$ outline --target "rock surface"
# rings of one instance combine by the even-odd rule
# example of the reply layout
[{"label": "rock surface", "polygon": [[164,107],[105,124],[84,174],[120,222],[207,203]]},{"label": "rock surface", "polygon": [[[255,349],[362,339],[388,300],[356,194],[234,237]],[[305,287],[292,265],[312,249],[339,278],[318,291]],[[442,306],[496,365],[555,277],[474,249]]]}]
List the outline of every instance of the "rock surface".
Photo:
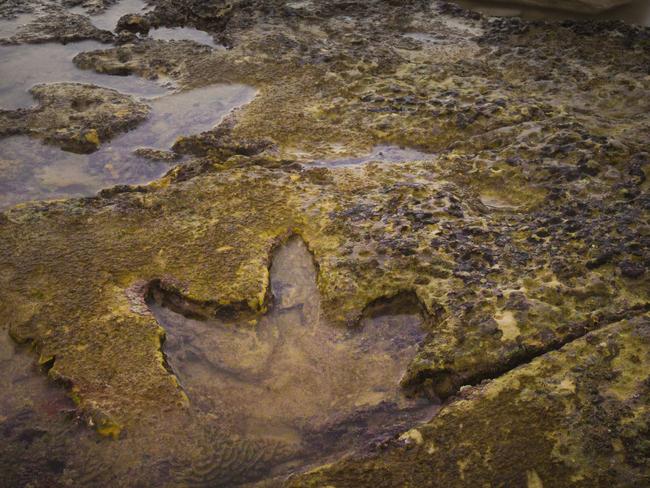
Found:
[{"label": "rock surface", "polygon": [[84,40],[93,40],[108,43],[113,41],[113,34],[108,31],[99,29],[93,25],[88,17],[81,15],[73,14],[66,12],[54,12],[36,19],[20,28],[17,33],[8,39],[0,40],[4,44],[40,43],[53,42],[63,43],[76,42]]},{"label": "rock surface", "polygon": [[46,143],[56,145],[67,151],[79,153],[89,153],[98,149],[100,145],[120,133],[130,130],[146,119],[149,113],[149,107],[131,97],[110,89],[75,83],[58,83],[34,86],[30,92],[38,103],[38,107],[12,111],[0,110],[0,136],[24,134],[41,139]]},{"label": "rock surface", "polygon": [[461,398],[446,406],[432,422],[414,428],[388,447],[372,454],[366,459],[349,459],[291,480],[289,487],[421,486],[432,487],[491,485],[520,486],[643,486],[650,480],[648,433],[650,390],[647,373],[650,362],[650,316],[612,324],[485,385],[464,393]]},{"label": "rock surface", "polygon": [[141,15],[135,14],[127,14],[120,18],[118,22],[116,27],[116,31],[119,32],[125,30],[134,33],[147,34],[151,27],[150,22],[146,18]]},{"label": "rock surface", "polygon": [[[289,481],[296,486],[431,486],[469,484],[552,486],[609,484],[638,485],[647,482],[649,253],[650,31],[617,23],[529,23],[516,19],[488,19],[446,3],[317,1],[160,2],[147,18],[154,25],[190,25],[215,34],[230,50],[214,50],[188,41],[170,42],[133,38],[131,43],[76,56],[76,65],[99,73],[171,78],[184,90],[221,82],[250,83],[260,91],[254,101],[213,130],[179,139],[173,150],[191,158],[148,186],[110,188],[91,198],[23,205],[0,214],[0,317],[14,340],[31,344],[50,378],[64,385],[76,404],[75,416],[117,442],[85,440],[75,450],[63,427],[39,438],[33,451],[0,450],[6,465],[41,466],[39,454],[51,447],[66,462],[65,476],[79,484],[155,484],[161,480],[183,486],[231,486],[252,481],[283,480],[267,466],[291,467],[293,452],[272,432],[252,442],[224,435],[215,412],[200,415],[163,357],[165,332],[146,304],[151,288],[158,285],[192,316],[248,314],[254,324],[269,306],[269,268],[273,250],[287,235],[300,234],[316,261],[323,316],[340,327],[354,328],[370,305],[405,293],[413,297],[426,322],[427,337],[402,378],[406,394],[452,400],[431,423],[394,438],[376,440],[387,450],[364,450],[349,458]],[[146,108],[107,90],[76,126],[68,103],[53,95],[49,116],[28,112],[4,113],[3,127],[32,125],[40,138],[73,125],[63,140],[78,141],[81,128],[93,126],[114,130],[135,122],[120,112],[142,116]],[[327,163],[370,153],[375,146],[391,144],[421,150],[418,160],[344,166]],[[469,392],[461,387],[494,380]],[[9,421],[29,429],[29,419]],[[28,435],[8,428],[12,439]],[[100,89],[86,88],[83,101]]]}]

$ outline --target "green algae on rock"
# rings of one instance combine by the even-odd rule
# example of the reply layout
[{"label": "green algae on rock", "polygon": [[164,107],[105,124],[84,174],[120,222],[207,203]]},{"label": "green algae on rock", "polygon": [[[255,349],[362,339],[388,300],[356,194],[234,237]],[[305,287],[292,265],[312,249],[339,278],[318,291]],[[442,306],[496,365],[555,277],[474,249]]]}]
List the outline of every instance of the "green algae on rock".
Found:
[{"label": "green algae on rock", "polygon": [[[413,422],[430,418],[438,407],[425,399],[406,398],[399,386],[399,379],[406,365],[426,335],[417,305],[404,296],[372,308],[354,331],[330,326],[320,315],[320,302],[313,259],[300,238],[293,236],[274,250],[270,273],[270,300],[268,313],[257,319],[249,314],[220,311],[216,318],[198,319],[206,311],[155,284],[150,287],[148,302],[152,312],[166,331],[165,354],[170,368],[177,376],[193,407],[207,415],[219,411],[217,422],[221,430],[249,442],[264,440],[283,447],[282,452],[292,453],[291,470],[336,457],[379,436],[399,432]],[[288,471],[272,457],[267,462],[270,476],[277,477]],[[215,476],[230,476],[217,459],[206,457],[205,461],[213,465]],[[181,477],[192,474],[192,469],[181,469]]]},{"label": "green algae on rock", "polygon": [[[460,143],[455,150],[447,154],[438,164],[442,167],[446,166],[442,180],[457,180],[460,187],[449,186],[453,190],[437,192],[440,203],[437,211],[432,213],[429,208],[425,208],[418,202],[424,197],[431,194],[431,190],[423,189],[416,186],[411,189],[395,188],[395,197],[408,207],[409,203],[414,205],[414,217],[408,216],[408,209],[406,215],[394,215],[395,222],[388,222],[385,226],[381,224],[380,228],[384,235],[395,235],[394,244],[382,236],[381,240],[387,241],[381,247],[386,250],[386,244],[397,245],[397,253],[390,257],[397,262],[394,267],[387,270],[388,266],[383,265],[379,267],[373,263],[373,255],[374,251],[370,251],[367,258],[368,264],[360,266],[354,265],[358,269],[358,273],[362,275],[367,273],[372,278],[362,279],[362,284],[352,284],[347,271],[334,273],[330,276],[323,274],[321,281],[321,287],[327,291],[327,289],[346,289],[352,298],[345,299],[354,302],[354,304],[344,304],[340,311],[340,321],[353,320],[358,315],[358,311],[363,308],[364,304],[381,296],[399,292],[402,288],[418,288],[423,299],[431,313],[435,315],[439,307],[448,306],[450,320],[445,321],[445,326],[449,326],[453,334],[460,334],[452,341],[441,340],[441,345],[433,347],[451,351],[442,355],[432,352],[427,355],[426,350],[414,364],[410,376],[416,379],[437,376],[433,371],[449,371],[448,361],[450,365],[465,363],[463,368],[456,366],[452,368],[459,379],[453,380],[453,386],[446,392],[443,387],[439,388],[439,394],[447,395],[467,379],[483,376],[493,369],[492,360],[480,360],[485,364],[479,367],[474,363],[475,359],[468,362],[466,357],[459,357],[457,348],[451,344],[465,343],[467,336],[472,337],[476,334],[476,339],[484,346],[491,344],[490,348],[496,347],[496,351],[503,351],[502,340],[495,336],[484,337],[483,327],[477,328],[475,332],[471,332],[472,328],[468,330],[466,324],[462,325],[456,317],[467,317],[467,311],[457,314],[451,311],[455,306],[460,306],[462,302],[467,300],[467,294],[452,298],[457,305],[446,305],[447,299],[445,295],[448,283],[466,283],[475,279],[479,279],[479,275],[475,277],[465,274],[469,272],[458,268],[472,264],[474,270],[480,270],[476,267],[477,261],[471,256],[487,256],[483,259],[490,265],[484,268],[485,272],[498,265],[489,262],[495,260],[494,252],[478,242],[486,237],[494,244],[497,237],[503,242],[507,235],[511,234],[513,246],[510,252],[506,250],[505,257],[509,266],[515,265],[521,259],[533,250],[541,237],[535,237],[539,231],[548,233],[548,229],[544,231],[534,229],[542,224],[540,219],[544,213],[549,214],[547,208],[542,212],[528,216],[524,215],[515,216],[515,222],[511,223],[504,222],[501,214],[494,216],[496,227],[475,244],[469,238],[476,233],[481,234],[475,228],[478,224],[482,225],[486,218],[477,201],[470,198],[466,205],[462,202],[473,194],[480,193],[483,198],[488,194],[492,199],[507,198],[510,204],[519,210],[522,203],[527,207],[535,207],[551,190],[557,194],[557,185],[563,186],[567,192],[574,185],[565,175],[582,171],[579,166],[585,157],[592,161],[592,165],[601,166],[607,164],[611,165],[612,161],[618,161],[621,166],[625,166],[624,159],[640,147],[642,140],[634,140],[638,133],[633,130],[627,130],[630,137],[628,147],[612,144],[598,134],[592,134],[588,127],[584,128],[574,123],[566,125],[568,116],[555,115],[558,110],[547,104],[541,110],[538,104],[533,102],[528,84],[526,86],[526,99],[521,98],[515,101],[498,98],[502,94],[500,88],[496,93],[489,83],[487,85],[485,80],[489,80],[496,75],[489,72],[483,73],[481,78],[477,78],[474,74],[466,74],[471,66],[461,63],[457,63],[455,57],[453,66],[443,60],[443,67],[448,70],[461,70],[458,75],[444,78],[446,84],[456,88],[459,93],[455,93],[453,89],[445,91],[434,97],[435,102],[445,107],[443,116],[451,109],[452,120],[456,120],[455,124],[447,129],[435,131],[434,135],[441,132],[444,134],[442,141],[452,140],[471,135],[474,130],[481,135],[474,138],[469,138],[469,143]],[[367,110],[360,104],[356,110],[354,105],[350,105],[345,111],[340,111],[341,115],[334,117],[309,116],[312,118],[302,119],[302,123],[296,123],[295,115],[291,112],[291,104],[287,104],[287,95],[283,95],[282,91],[291,94],[295,93],[296,82],[292,83],[286,76],[280,79],[281,84],[265,87],[260,96],[249,108],[241,118],[240,124],[234,129],[234,134],[241,137],[247,134],[259,134],[260,129],[266,133],[265,129],[256,121],[264,111],[267,115],[264,120],[268,123],[277,124],[291,124],[293,134],[290,139],[283,136],[287,131],[285,127],[277,126],[272,128],[273,139],[290,154],[294,143],[294,137],[310,148],[309,140],[318,137],[321,142],[324,137],[337,137],[332,131],[339,131],[342,123],[350,126],[367,127],[367,122],[361,123],[357,117],[364,113],[375,114],[381,114],[382,110]],[[154,43],[150,41],[137,46],[125,46],[113,51],[107,51],[103,54],[99,53],[95,54],[83,55],[89,59],[102,59],[96,56],[108,56],[118,67],[109,69],[109,73],[117,70],[121,72],[125,69],[129,72],[135,71],[140,74],[151,75],[149,64],[156,66],[156,70],[164,69],[163,73],[178,77],[186,83],[193,78],[202,79],[216,72],[204,69],[212,63],[216,65],[233,67],[232,76],[239,75],[244,76],[250,72],[247,68],[241,69],[228,62],[229,57],[236,58],[240,54],[236,51],[225,53],[214,53],[210,50],[198,47],[189,43]],[[493,101],[480,102],[480,106],[487,104],[488,110],[484,113],[497,113],[496,124],[494,128],[486,132],[486,127],[482,126],[471,130],[472,122],[467,120],[475,119],[475,115],[471,115],[480,108],[477,103],[478,95],[474,89],[466,93],[459,91],[471,85],[491,90]],[[337,94],[344,95],[343,100],[356,100],[356,93],[337,91],[341,89],[342,84],[332,77],[326,77],[329,86],[316,85],[321,96],[324,89],[333,96]],[[553,164],[543,168],[544,172],[535,174],[536,166],[523,160],[519,164],[515,158],[513,149],[517,149],[517,154],[522,154],[522,150],[529,151],[528,161],[534,161],[536,157],[553,158]],[[594,75],[598,76],[597,68],[601,63],[611,61],[611,58],[601,60],[604,50],[600,49],[597,55],[584,49],[575,53],[576,58],[591,62]],[[347,132],[349,137],[352,133],[355,137],[348,143],[348,147],[353,147],[356,143],[363,147],[375,140],[375,137],[393,140],[390,132],[384,131],[383,135],[369,138],[367,130],[363,135],[358,132]],[[346,212],[337,215],[333,223],[324,228],[331,234],[335,233],[337,227],[353,236],[360,233],[346,223]],[[501,312],[495,309],[495,305],[485,304],[485,311],[480,312],[476,311],[471,312],[475,317],[468,317],[462,320],[478,324],[485,320],[489,321],[490,317]],[[411,92],[415,93],[418,90],[410,86],[403,88],[398,85],[394,87],[385,88],[397,93],[406,90],[407,95],[391,99],[387,103],[408,106],[413,102],[409,99]],[[402,114],[398,110],[399,123],[394,124],[394,131],[401,131],[402,127],[411,123],[418,125],[421,120],[417,113],[407,111]],[[435,241],[438,248],[436,259],[437,263],[423,265],[422,261],[426,262],[429,258],[431,251],[423,247],[430,239],[426,239],[438,228],[438,234],[442,233],[442,237],[436,237]],[[517,47],[508,48],[507,42],[503,41],[502,51],[509,54],[495,58],[496,68],[503,63],[512,63],[511,59],[512,55],[517,59],[528,59],[519,55]],[[494,359],[501,364],[509,364],[526,348],[510,340],[511,352],[506,359],[502,358],[499,352]],[[425,131],[414,139],[402,139],[402,142],[413,143],[421,140],[423,136],[429,148],[439,148],[445,145],[438,137],[425,136]],[[407,242],[401,243],[397,229],[409,229],[413,226],[417,226],[422,237],[427,240],[420,241],[416,234]],[[523,89],[523,74],[518,71],[514,70],[507,73],[510,78],[507,85],[511,91],[518,86]],[[553,334],[546,339],[534,338],[534,344],[540,344],[540,351],[550,343],[555,343],[563,337],[570,337],[576,333],[561,332],[560,339]],[[411,62],[408,58],[404,59],[399,56],[392,64],[403,62],[403,69],[408,77],[412,77],[414,70],[418,65]],[[515,147],[504,145],[504,133],[510,137],[514,134],[519,134],[525,148]],[[303,77],[307,75],[313,77],[323,74],[317,68],[310,67],[295,71],[297,76]],[[451,229],[451,225],[457,226],[462,220],[467,230],[457,231],[455,235],[446,243],[444,238],[448,235],[443,232]],[[555,209],[555,214],[550,218],[547,214],[546,219],[567,219],[563,215],[563,203],[561,200]],[[369,98],[367,103],[387,104],[385,93],[379,93],[373,98]],[[516,118],[511,118],[509,114],[506,119],[501,120],[502,105],[506,107],[514,105],[512,110]],[[585,166],[585,172],[583,177],[578,179],[592,185],[596,184],[598,180],[594,180],[589,173],[591,170]],[[448,252],[464,260],[464,256],[468,257],[467,261],[454,265],[445,257]],[[541,28],[522,34],[514,30],[516,36],[524,35],[535,38],[545,33]],[[463,245],[466,249],[461,254],[458,250],[444,249],[454,243],[457,247],[459,238],[467,242]],[[578,277],[570,277],[576,284],[570,284],[569,287],[585,287],[584,282],[590,280]],[[333,244],[328,244],[330,252],[340,244],[339,240],[332,235],[326,241]],[[318,211],[330,212],[337,206],[328,207],[326,197],[319,206]],[[594,296],[599,296],[607,297],[608,288],[606,285],[594,288],[598,290]],[[578,241],[577,246],[572,255],[576,258],[576,263],[581,261],[580,257],[583,247]],[[476,170],[475,177],[469,177],[463,176],[466,167]],[[477,57],[479,52],[470,43],[464,53],[470,55],[473,51]],[[338,259],[330,261],[334,263],[332,267],[339,265],[344,269],[346,268],[345,261]],[[384,184],[387,182],[382,180],[383,170],[376,172],[376,179],[378,183]],[[193,60],[197,67],[194,72],[192,66],[180,61],[187,58]],[[615,40],[611,39],[606,35],[605,41],[612,44],[612,49],[620,47]],[[538,95],[542,101],[549,97],[551,93],[546,93],[544,88]],[[400,69],[395,75],[389,70],[384,76],[390,79],[397,76],[399,81]],[[532,117],[529,123],[522,123],[525,119],[518,118],[517,113],[523,113],[528,118]],[[437,221],[436,212],[444,216],[449,223]],[[507,277],[503,286],[507,289],[514,283]],[[427,71],[419,75],[418,80],[427,81]],[[559,330],[564,330],[566,319],[562,319],[558,325]],[[610,219],[612,224],[606,222],[607,218],[603,216],[605,220],[602,224],[606,227],[614,224],[615,218]],[[543,265],[543,261],[529,264],[533,269]],[[611,65],[609,69],[627,70],[627,66],[623,65],[617,68]],[[466,102],[456,102],[455,99],[459,97],[461,92]],[[401,177],[397,174],[393,174],[388,180],[397,180]],[[432,178],[426,176],[422,184],[428,185]],[[565,239],[563,231],[559,230],[559,242]],[[583,155],[577,158],[573,148],[578,149]],[[265,70],[256,75],[258,81],[264,76]],[[592,122],[587,118],[580,116],[584,120],[583,124],[588,123],[593,126]],[[322,270],[328,269],[328,262],[320,264]],[[487,301],[495,303],[498,298],[498,291],[496,291],[496,297]],[[436,357],[435,364],[442,364],[432,368],[432,357]],[[506,164],[499,163],[500,157],[507,161],[514,160]],[[162,56],[166,56],[166,61],[161,64],[158,59]],[[603,300],[600,306],[609,306],[608,300]],[[594,208],[594,212],[608,212],[604,209]],[[562,166],[558,169],[552,165],[557,165],[558,161],[562,161]],[[468,372],[458,376],[458,372],[468,368]],[[534,336],[538,334],[537,328],[530,329]],[[433,112],[427,111],[422,116],[430,117]],[[256,304],[260,301],[248,298],[243,301],[251,301]],[[567,28],[565,34],[571,36],[575,35]],[[377,232],[373,239],[380,239],[381,233]],[[472,216],[476,216],[476,224],[471,224]],[[597,280],[599,272],[595,270],[593,278]],[[305,100],[298,98],[298,102],[304,106]],[[495,80],[502,84],[501,74]],[[449,50],[453,53],[457,48],[453,45]],[[359,290],[366,290],[361,296],[357,295]],[[383,211],[381,207],[376,211],[378,216]],[[638,113],[639,120],[643,123],[642,114]],[[313,234],[318,235],[323,233],[323,228],[320,228],[318,233]],[[256,61],[254,65],[259,66],[264,62]],[[498,333],[498,328],[488,327],[489,331],[493,329]],[[571,313],[571,305],[564,308]],[[561,313],[551,310],[559,318]],[[268,113],[275,114],[269,121]],[[476,24],[476,20],[470,20],[470,25]],[[539,86],[541,90],[545,86],[541,81]],[[592,311],[591,304],[584,309]],[[351,208],[359,204],[350,202]],[[377,52],[377,56],[386,56],[385,54]],[[319,149],[311,147],[317,151],[311,154],[318,154]],[[315,173],[307,173],[308,179]],[[422,269],[413,273],[410,269]],[[318,251],[316,244],[309,243]],[[430,274],[437,278],[431,281]],[[123,67],[125,63],[132,63],[127,67]],[[266,49],[258,44],[254,44],[259,48]],[[419,90],[425,90],[426,86],[422,86]],[[328,258],[323,251],[323,259]],[[369,185],[359,184],[360,188]],[[401,279],[394,280],[397,274]],[[552,281],[553,273],[548,275]],[[378,276],[387,275],[378,280]],[[522,284],[517,284],[517,288],[521,288]],[[592,43],[594,50],[597,43]],[[541,43],[542,47],[549,43]],[[269,73],[275,75],[276,70]],[[524,266],[523,262],[516,266]],[[430,285],[422,285],[428,281]],[[198,66],[203,70],[199,73]],[[317,215],[314,211],[310,216]],[[344,62],[341,68],[346,68]],[[464,114],[470,114],[470,119]],[[540,139],[537,134],[543,134]],[[537,149],[540,143],[542,144],[541,148]],[[479,151],[479,157],[474,156]],[[468,190],[458,190],[464,187]],[[507,195],[502,192],[505,188]],[[421,374],[422,370],[429,371]],[[589,56],[596,56],[592,60]],[[546,132],[550,136],[543,136]],[[510,334],[507,338],[514,338]],[[332,143],[325,144],[331,147]],[[498,236],[499,232],[505,235]],[[412,264],[403,264],[410,261]],[[369,178],[364,173],[364,178]],[[536,197],[531,200],[531,195]],[[399,253],[404,253],[400,258]],[[536,121],[540,117],[542,121]],[[422,171],[427,172],[426,167]],[[588,191],[596,191],[595,188]],[[456,276],[452,279],[452,273]],[[322,142],[318,145],[323,147]],[[566,266],[572,267],[571,263]],[[466,31],[460,29],[461,33]],[[249,41],[251,47],[254,45]],[[559,77],[556,81],[560,83]],[[596,203],[591,201],[590,205]],[[589,318],[585,317],[583,322]],[[423,28],[424,24],[418,27]],[[378,73],[375,67],[374,72]],[[338,27],[338,23],[333,26]],[[96,67],[100,65],[92,64]],[[340,219],[340,223],[335,221]],[[350,246],[352,250],[355,246]],[[503,274],[503,270],[498,273]],[[615,288],[620,285],[615,284]],[[567,83],[565,74],[565,83]],[[628,96],[622,94],[619,96]],[[387,286],[389,282],[393,283]],[[449,358],[444,360],[445,356]],[[449,380],[445,378],[444,382]],[[457,118],[462,115],[461,119]],[[350,266],[354,263],[350,262]],[[544,334],[548,334],[545,330]],[[468,349],[472,348],[468,345]]]},{"label": "green algae on rock", "polygon": [[[435,380],[434,391],[445,397],[465,382],[508,367],[528,351],[543,351],[598,326],[615,314],[632,314],[642,305],[647,289],[593,269],[587,277],[544,275],[520,279],[525,263],[515,264],[518,253],[529,251],[528,231],[523,236],[524,247],[518,248],[520,227],[535,214],[521,214],[522,222],[513,225],[501,224],[501,214],[485,214],[476,199],[446,179],[455,171],[444,161],[404,164],[397,168],[374,166],[328,170],[328,178],[311,178],[311,171],[281,170],[250,166],[212,172],[181,182],[173,182],[175,172],[151,186],[91,200],[33,206],[7,212],[8,221],[3,227],[3,265],[8,268],[5,307],[15,337],[42,345],[44,357],[57,357],[50,375],[62,375],[78,387],[80,397],[89,399],[128,422],[134,403],[153,401],[129,394],[130,388],[143,388],[132,380],[133,371],[154,390],[174,387],[160,362],[160,330],[151,317],[134,312],[132,287],[156,279],[194,303],[265,310],[268,285],[269,252],[279,237],[293,230],[303,236],[318,261],[324,313],[336,322],[354,324],[369,302],[408,290],[415,291],[431,318],[435,333],[414,362],[405,383]],[[492,252],[493,265],[509,263],[514,268],[490,272],[492,288],[484,289],[481,280],[482,266],[473,266],[473,273],[462,272],[465,253],[487,252],[490,232],[484,244],[474,244],[463,236],[480,225],[499,230],[493,238],[513,240],[501,253]],[[504,334],[497,321],[509,309],[519,332]],[[102,394],[108,371],[124,395]],[[448,231],[437,236],[435,256],[428,248],[434,228]],[[85,283],[74,293],[61,283]],[[82,355],[73,351],[79,340],[85,344]],[[71,238],[75,242],[74,253],[64,252]],[[60,255],[67,256],[64,269],[57,265]],[[576,248],[574,259],[583,260],[581,248]],[[71,316],[75,318],[75,327],[64,326]],[[107,363],[96,362],[97,353]],[[168,394],[166,402],[178,396]]]}]

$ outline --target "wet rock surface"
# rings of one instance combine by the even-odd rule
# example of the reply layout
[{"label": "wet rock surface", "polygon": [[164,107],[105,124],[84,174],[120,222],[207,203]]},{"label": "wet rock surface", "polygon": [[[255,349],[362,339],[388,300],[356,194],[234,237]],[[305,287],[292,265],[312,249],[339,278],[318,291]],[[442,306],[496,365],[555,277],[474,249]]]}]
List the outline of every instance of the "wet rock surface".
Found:
[{"label": "wet rock surface", "polygon": [[[650,33],[622,23],[573,22],[549,23],[490,18],[441,2],[157,1],[142,17],[152,26],[195,27],[211,34],[230,49],[216,49],[190,41],[156,40],[133,34],[120,45],[78,54],[74,64],[97,73],[169,79],[190,94],[220,82],[255,86],[258,95],[242,109],[165,147],[139,150],[148,159],[187,158],[161,178],[145,185],[108,188],[93,197],[27,204],[0,213],[0,324],[18,342],[31,344],[50,379],[59,382],[75,401],[74,420],[60,418],[24,461],[8,447],[1,461],[37,466],[31,479],[27,469],[10,475],[18,484],[36,480],[44,451],[58,444],[65,467],[54,464],[52,482],[101,485],[230,486],[252,482],[301,486],[444,486],[468,484],[551,486],[643,485],[647,480],[647,388],[650,239],[647,173],[650,169]],[[67,95],[49,98],[55,115],[39,116],[47,107],[2,113],[4,130],[32,126],[40,138],[64,129],[62,141],[76,141],[85,127],[119,128],[144,105],[107,89],[74,88],[97,103],[79,120]],[[424,335],[401,333],[386,322],[361,340],[320,341],[341,346],[322,358],[310,354],[309,334],[354,334],[372,307],[406,295],[410,315],[420,316]],[[315,280],[297,287],[288,279],[273,282],[273,255],[289,235],[299,235],[313,256]],[[431,422],[391,408],[363,409],[347,394],[349,372],[357,372],[367,398],[446,402]],[[305,406],[329,397],[317,385],[338,385],[344,392],[339,415],[298,428],[285,426],[301,417],[281,402],[307,395]],[[313,290],[298,308],[289,297],[274,301],[274,285],[286,291]],[[286,372],[284,384],[257,382],[269,366]],[[243,428],[260,424],[258,410],[272,413],[274,429]],[[314,314],[323,322],[312,330],[299,319],[280,318]],[[324,441],[339,434],[352,442],[341,451]],[[380,157],[375,147],[401,147],[398,158]],[[326,363],[329,380],[319,379],[311,359]],[[236,404],[251,406],[253,396],[265,400],[237,416]],[[286,480],[286,476],[323,463],[333,464]],[[381,363],[391,347],[400,363]],[[320,458],[305,446],[329,445]],[[0,12],[4,16],[19,12],[8,2]],[[85,2],[89,10],[107,7],[100,2]],[[0,429],[17,413],[2,414]],[[25,2],[24,12],[44,2]],[[2,160],[5,173],[17,167]],[[85,449],[70,449],[75,438]],[[351,349],[357,365],[346,363]],[[379,317],[396,315],[389,307]]]},{"label": "wet rock surface", "polygon": [[[274,252],[270,274],[270,310],[252,326],[249,318],[220,314],[218,319],[198,319],[201,315],[196,306],[188,306],[176,295],[165,290],[165,284],[153,284],[148,298],[151,310],[167,333],[164,349],[168,363],[194,407],[207,415],[219,412],[218,424],[221,430],[249,442],[264,440],[278,445],[278,453],[291,453],[289,466],[282,466],[283,456],[267,459],[267,469],[275,477],[297,470],[315,460],[334,459],[336,455],[373,441],[376,437],[399,433],[412,421],[429,419],[439,407],[426,399],[406,398],[399,389],[399,379],[405,366],[428,332],[413,297],[404,296],[372,307],[356,329],[348,330],[333,327],[320,317],[320,302],[313,259],[300,237],[290,238]],[[216,476],[228,475],[216,459],[208,459]],[[186,468],[181,476],[197,476]]]},{"label": "wet rock surface", "polygon": [[39,105],[31,109],[21,109],[13,111],[0,110],[0,136],[25,134],[41,139],[46,143],[56,145],[67,151],[78,153],[89,153],[97,150],[102,143],[108,141],[117,135],[132,129],[147,119],[150,109],[147,105],[117,91],[90,85],[70,83],[36,85],[29,91]]},{"label": "wet rock surface", "polygon": [[88,14],[98,14],[103,12],[108,8],[120,2],[120,0],[63,0],[62,2],[57,0],[6,0],[0,7],[0,17],[7,19],[11,19],[18,15],[27,13],[31,14],[52,11],[61,11],[61,7],[69,9],[74,7],[78,7]]},{"label": "wet rock surface", "polygon": [[17,33],[9,38],[2,41],[5,44],[38,43],[54,42],[61,43],[77,42],[84,40],[93,40],[106,43],[111,43],[114,39],[113,34],[108,31],[99,29],[93,25],[89,18],[85,16],[63,12],[56,12],[40,17],[18,29]]},{"label": "wet rock surface", "polygon": [[[146,183],[165,174],[170,168],[171,163],[182,159],[183,155],[171,150],[175,142],[184,134],[208,129],[219,123],[220,117],[227,117],[232,109],[246,103],[255,96],[255,90],[249,86],[233,84],[217,84],[191,91],[175,93],[147,101],[148,105],[111,90],[77,84],[48,84],[48,89],[62,88],[61,92],[70,95],[58,100],[44,114],[37,109],[3,112],[7,117],[4,123],[6,128],[1,159],[4,171],[0,176],[0,208],[7,208],[13,204],[36,199],[92,195],[113,185]],[[128,132],[117,133],[117,130],[137,121],[139,107],[147,112],[147,118]],[[62,148],[37,142],[30,135],[58,145]],[[127,104],[112,103],[114,98]],[[102,93],[107,96],[103,98],[94,96]],[[39,123],[45,123],[47,127],[40,128]],[[240,145],[231,144],[234,150]],[[24,133],[29,135],[10,135]]]},{"label": "wet rock surface", "polygon": [[128,14],[120,18],[116,26],[116,31],[118,32],[126,30],[126,31],[134,33],[144,34],[146,35],[149,31],[151,27],[150,23],[146,18],[141,15],[135,14]]}]

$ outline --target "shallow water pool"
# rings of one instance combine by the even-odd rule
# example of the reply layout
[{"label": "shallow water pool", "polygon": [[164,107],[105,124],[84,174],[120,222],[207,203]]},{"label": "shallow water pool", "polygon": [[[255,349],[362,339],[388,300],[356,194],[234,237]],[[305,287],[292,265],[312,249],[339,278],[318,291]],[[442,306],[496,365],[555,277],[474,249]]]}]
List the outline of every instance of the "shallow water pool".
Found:
[{"label": "shallow water pool", "polygon": [[173,41],[174,40],[178,41],[189,40],[215,48],[222,48],[222,46],[216,44],[212,36],[204,31],[189,27],[176,27],[172,28],[160,27],[149,32],[149,36],[157,40]]},{"label": "shallow water pool", "polygon": [[213,128],[233,109],[251,101],[256,93],[254,88],[244,85],[219,84],[158,98],[150,102],[152,109],[149,118],[138,127],[101,146],[99,150],[91,154],[78,154],[67,152],[26,136],[16,136],[3,139],[0,148],[0,208],[5,208],[23,201],[93,195],[101,189],[119,184],[137,184],[146,183],[164,174],[170,167],[169,163],[147,161],[133,153],[138,148],[169,150],[178,136],[199,133]]},{"label": "shallow water pool", "polygon": [[[135,14],[140,14],[146,11],[150,7],[142,0],[122,0],[104,11],[98,14],[90,16],[92,22],[97,28],[105,30],[113,31],[115,28],[119,19],[124,15],[132,13]],[[71,12],[86,15],[89,13],[82,7],[78,7],[71,9]]]},{"label": "shallow water pool", "polygon": [[91,84],[114,89],[122,93],[145,98],[157,97],[170,93],[170,87],[162,85],[160,81],[154,81],[134,76],[108,76],[89,70],[80,70],[73,63],[73,58],[81,52],[107,48],[104,44],[94,41],[85,41],[66,45],[50,43],[33,45],[0,46],[0,69],[2,73],[0,77],[0,109],[14,109],[33,105],[34,101],[28,90],[36,84],[59,82],[74,82]]},{"label": "shallow water pool", "polygon": [[398,146],[388,145],[378,145],[372,149],[372,151],[366,155],[336,159],[330,159],[318,160],[305,164],[306,167],[347,167],[356,166],[372,162],[383,163],[397,163],[415,161],[429,160],[435,157],[435,155],[410,148],[403,148]]}]

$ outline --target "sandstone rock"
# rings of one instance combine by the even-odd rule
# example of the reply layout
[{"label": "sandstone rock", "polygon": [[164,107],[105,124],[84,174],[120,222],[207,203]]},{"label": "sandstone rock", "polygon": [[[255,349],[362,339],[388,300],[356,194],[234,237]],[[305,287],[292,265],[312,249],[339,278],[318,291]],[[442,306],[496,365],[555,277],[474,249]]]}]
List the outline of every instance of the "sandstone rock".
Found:
[{"label": "sandstone rock", "polygon": [[334,486],[342,488],[384,486],[422,486],[437,487],[460,486],[543,486],[570,487],[579,479],[584,486],[633,486],[646,483],[649,467],[647,442],[644,438],[648,420],[647,403],[650,398],[650,318],[646,316],[608,326],[470,392],[465,390],[460,398],[444,408],[430,423],[417,427],[418,442],[409,444],[403,437],[388,449],[374,453],[367,458],[348,459],[292,479],[287,485],[295,488]]},{"label": "sandstone rock", "polygon": [[[17,341],[30,343],[49,378],[59,381],[75,401],[75,433],[59,436],[54,429],[35,439],[37,422],[21,412],[0,420],[10,442],[0,444],[0,471],[13,473],[9,485],[72,484],[83,486],[234,486],[249,481],[268,481],[269,468],[291,467],[293,452],[276,439],[296,438],[293,430],[244,425],[261,435],[254,443],[226,434],[221,424],[240,425],[241,417],[187,396],[163,353],[165,332],[146,304],[153,284],[165,283],[166,299],[182,303],[191,318],[244,313],[249,333],[269,306],[269,255],[288,233],[300,234],[315,259],[323,317],[355,334],[361,315],[373,304],[408,292],[411,308],[423,314],[428,335],[404,374],[403,386],[426,398],[461,396],[440,417],[400,438],[400,433],[379,431],[372,448],[341,461],[319,458],[331,467],[296,479],[297,486],[390,486],[473,485],[562,486],[583,478],[585,486],[639,486],[647,469],[647,327],[640,322],[650,303],[650,277],[638,265],[650,262],[648,188],[642,181],[650,126],[647,31],[613,23],[530,23],[520,19],[483,20],[464,11],[427,2],[312,0],[287,4],[284,0],[221,2],[159,0],[150,16],[154,25],[194,25],[222,37],[232,49],[213,50],[189,41],[159,42],[131,37],[134,43],[77,56],[77,65],[100,72],[171,78],[183,91],[220,82],[248,83],[260,91],[232,125],[181,138],[175,148],[189,159],[149,185],[113,187],[94,197],[24,204],[3,213],[0,233],[0,327]],[[101,120],[120,124],[112,109],[76,121],[68,95],[45,117],[27,111],[8,114],[2,130],[26,130],[30,119],[36,133],[75,127],[91,145],[103,140]],[[39,458],[65,450],[65,472],[39,477]],[[376,159],[386,145],[420,151],[395,161]],[[110,443],[98,441],[86,426],[120,440]],[[334,423],[330,435],[359,424]],[[34,441],[27,450],[18,441],[23,433]]]}]

